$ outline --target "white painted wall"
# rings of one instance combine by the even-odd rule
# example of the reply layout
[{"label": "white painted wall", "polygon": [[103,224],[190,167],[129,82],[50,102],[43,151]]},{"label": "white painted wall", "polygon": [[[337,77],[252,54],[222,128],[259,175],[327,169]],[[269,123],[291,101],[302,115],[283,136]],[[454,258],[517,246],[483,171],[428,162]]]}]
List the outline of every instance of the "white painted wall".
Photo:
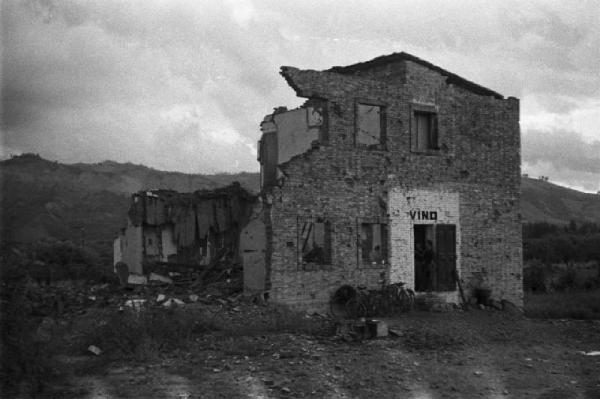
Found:
[{"label": "white painted wall", "polygon": [[266,267],[265,259],[266,245],[266,232],[264,223],[259,218],[255,218],[248,223],[242,230],[240,234],[240,247],[239,249],[243,265],[244,273],[244,292],[250,294],[263,292],[265,289]]},{"label": "white painted wall", "polygon": [[126,263],[128,266],[130,273],[142,274],[143,242],[142,226],[135,226],[128,220],[128,225],[125,231],[125,245],[122,246],[122,261]]},{"label": "white painted wall", "polygon": [[[390,282],[396,282],[401,281],[406,283],[408,287],[414,289],[414,224],[456,224],[457,257],[456,264],[459,275],[461,271],[460,263],[461,259],[461,244],[459,202],[459,193],[443,190],[408,190],[400,188],[395,188],[390,191],[388,202],[390,221]],[[418,220],[416,212],[436,212],[437,220]],[[449,302],[458,302],[457,290],[446,293],[435,293],[444,298]]]}]

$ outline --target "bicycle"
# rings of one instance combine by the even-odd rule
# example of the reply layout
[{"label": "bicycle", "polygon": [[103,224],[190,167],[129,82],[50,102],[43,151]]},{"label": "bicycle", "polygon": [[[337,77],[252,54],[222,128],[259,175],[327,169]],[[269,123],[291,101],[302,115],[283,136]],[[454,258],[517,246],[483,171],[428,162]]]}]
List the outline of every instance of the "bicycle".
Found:
[{"label": "bicycle", "polygon": [[398,282],[390,284],[385,287],[386,295],[391,299],[390,302],[392,304],[393,310],[392,311],[394,314],[400,312],[407,312],[413,310],[415,305],[415,294],[413,290],[405,287],[405,282]]},{"label": "bicycle", "polygon": [[385,281],[381,282],[382,287],[378,290],[369,290],[364,286],[358,286],[355,288],[349,285],[345,285],[339,288],[334,294],[330,302],[331,314],[339,318],[347,317],[354,318],[358,318],[378,316],[389,316],[401,312],[406,312],[414,309],[414,292],[410,289],[405,288],[402,282],[385,285]]}]

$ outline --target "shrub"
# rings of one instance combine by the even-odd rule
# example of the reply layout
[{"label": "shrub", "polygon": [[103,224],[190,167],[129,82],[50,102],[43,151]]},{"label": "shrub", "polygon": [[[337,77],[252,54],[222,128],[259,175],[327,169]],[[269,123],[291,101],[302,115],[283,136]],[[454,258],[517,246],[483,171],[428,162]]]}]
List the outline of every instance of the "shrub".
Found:
[{"label": "shrub", "polygon": [[526,316],[537,318],[562,318],[585,319],[600,319],[600,290],[584,291],[558,292],[547,294],[536,294],[532,293],[526,294],[524,311]]},{"label": "shrub", "polygon": [[536,292],[547,292],[548,288],[548,282],[551,272],[551,266],[546,265],[536,258],[526,264],[523,271],[523,282],[525,290]]},{"label": "shrub", "polygon": [[3,282],[2,287],[2,306],[0,310],[1,319],[0,324],[0,352],[2,356],[2,361],[0,367],[0,372],[2,376],[2,397],[9,397],[25,387],[30,395],[35,396],[46,389],[49,383],[56,380],[57,375],[54,369],[53,356],[58,350],[56,342],[57,335],[53,334],[43,342],[38,339],[37,332],[41,319],[32,317],[31,310],[34,306],[27,295],[24,283],[8,285]]},{"label": "shrub", "polygon": [[121,312],[111,311],[107,316],[98,320],[95,328],[88,332],[85,341],[85,346],[90,345],[98,346],[111,358],[117,358],[132,359],[141,361],[157,359],[161,352],[170,351],[182,347],[194,334],[198,334],[215,329],[215,326],[207,324],[205,320],[194,317],[188,312],[174,308],[144,308],[138,311],[129,309]]}]

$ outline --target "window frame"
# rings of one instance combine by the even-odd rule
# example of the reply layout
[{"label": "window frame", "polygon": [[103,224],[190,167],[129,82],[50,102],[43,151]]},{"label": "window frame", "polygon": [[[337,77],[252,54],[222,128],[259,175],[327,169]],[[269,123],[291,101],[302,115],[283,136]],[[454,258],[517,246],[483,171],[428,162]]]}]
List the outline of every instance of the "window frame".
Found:
[{"label": "window frame", "polygon": [[[380,101],[363,98],[355,98],[354,105],[354,143],[355,147],[359,147],[375,150],[387,151],[387,109],[388,105],[385,103]],[[359,142],[359,107],[360,105],[380,107],[380,125],[379,144],[367,144]]]},{"label": "window frame", "polygon": [[[332,222],[329,218],[318,216],[297,216],[297,250],[296,254],[297,260],[297,270],[307,271],[322,270],[328,270],[332,268],[333,262],[333,233]],[[302,237],[302,225],[305,223],[324,223],[324,240],[325,260],[323,263],[309,262],[304,261]]]},{"label": "window frame", "polygon": [[[362,269],[383,269],[389,266],[390,258],[390,220],[387,218],[356,218],[356,248],[357,268]],[[362,227],[363,224],[375,225],[379,225],[381,230],[383,225],[385,228],[386,234],[382,234],[382,239],[381,243],[383,247],[382,262],[376,263],[365,262],[362,255],[362,243],[361,239]]]},{"label": "window frame", "polygon": [[[441,148],[440,141],[439,116],[439,107],[434,105],[418,104],[413,103],[410,107],[410,117],[409,115],[410,123],[410,142],[411,152],[419,154],[432,155],[436,155],[440,153]],[[427,135],[432,136],[432,130],[436,140],[435,145],[424,149],[419,149],[418,145],[417,114],[425,114],[430,115],[430,130]]]}]

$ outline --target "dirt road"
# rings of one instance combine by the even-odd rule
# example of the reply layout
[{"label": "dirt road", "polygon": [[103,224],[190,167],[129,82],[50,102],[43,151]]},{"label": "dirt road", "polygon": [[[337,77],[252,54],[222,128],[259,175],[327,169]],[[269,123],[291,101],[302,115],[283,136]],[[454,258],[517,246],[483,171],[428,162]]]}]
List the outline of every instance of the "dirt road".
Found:
[{"label": "dirt road", "polygon": [[[335,398],[600,398],[600,356],[587,356],[580,352],[600,351],[600,321],[552,321],[530,320],[503,312],[478,310],[469,312],[430,313],[418,312],[388,321],[392,329],[398,333],[397,337],[350,343],[340,339],[287,334],[227,337],[212,334],[200,337],[185,351],[169,354],[151,364],[111,364],[101,372],[83,373],[72,382],[78,389],[67,392],[70,397],[97,398],[292,398],[300,397]],[[74,367],[84,369],[89,357],[69,360]]]}]

